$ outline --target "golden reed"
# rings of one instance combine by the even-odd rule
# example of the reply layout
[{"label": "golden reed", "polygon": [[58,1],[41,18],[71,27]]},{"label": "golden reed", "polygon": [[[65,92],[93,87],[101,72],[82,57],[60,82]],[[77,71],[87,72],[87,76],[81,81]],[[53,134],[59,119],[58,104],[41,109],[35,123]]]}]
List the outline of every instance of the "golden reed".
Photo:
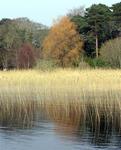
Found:
[{"label": "golden reed", "polygon": [[80,126],[78,125],[86,126],[89,124],[94,131],[99,130],[103,127],[108,129],[112,127],[120,131],[121,127],[121,70],[85,70],[60,69],[50,72],[44,72],[35,70],[23,71],[14,71],[0,72],[0,123],[4,125],[7,121],[8,124],[17,123],[17,124],[22,123],[23,125],[30,124],[34,117],[37,111],[43,110],[49,118],[60,124],[69,124],[76,127]]}]

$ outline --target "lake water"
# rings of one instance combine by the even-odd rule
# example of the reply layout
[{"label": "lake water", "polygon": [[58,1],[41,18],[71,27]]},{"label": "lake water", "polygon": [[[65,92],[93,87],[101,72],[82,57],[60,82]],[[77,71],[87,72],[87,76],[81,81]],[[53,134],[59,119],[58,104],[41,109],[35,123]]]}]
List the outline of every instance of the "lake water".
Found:
[{"label": "lake water", "polygon": [[[94,131],[88,126],[85,128],[81,125],[73,123],[66,122],[66,123],[61,120],[61,121],[48,118],[46,115],[41,115],[44,113],[37,113],[35,116],[26,123],[25,124],[26,120],[24,120],[18,123],[19,122],[10,121],[10,123],[8,118],[0,123],[0,150],[99,150],[103,149],[108,150],[120,150],[121,148],[121,137],[119,133],[120,132],[113,131],[113,129],[109,130],[111,129],[106,130],[102,127],[98,133]],[[24,121],[24,126],[23,124]]]}]

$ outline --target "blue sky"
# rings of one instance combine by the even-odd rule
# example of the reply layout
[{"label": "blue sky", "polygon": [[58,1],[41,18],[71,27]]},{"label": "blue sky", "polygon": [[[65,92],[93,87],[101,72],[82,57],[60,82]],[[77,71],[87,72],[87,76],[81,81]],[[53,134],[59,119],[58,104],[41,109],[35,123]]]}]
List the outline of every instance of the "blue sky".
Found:
[{"label": "blue sky", "polygon": [[62,16],[67,13],[70,9],[76,8],[80,6],[82,6],[89,7],[91,4],[96,3],[102,3],[106,4],[110,6],[115,3],[120,2],[120,0],[1,0],[0,5],[0,19],[5,18],[12,18],[23,17],[27,17],[32,20],[38,22],[42,23],[49,26],[52,24],[53,20],[60,16]]}]

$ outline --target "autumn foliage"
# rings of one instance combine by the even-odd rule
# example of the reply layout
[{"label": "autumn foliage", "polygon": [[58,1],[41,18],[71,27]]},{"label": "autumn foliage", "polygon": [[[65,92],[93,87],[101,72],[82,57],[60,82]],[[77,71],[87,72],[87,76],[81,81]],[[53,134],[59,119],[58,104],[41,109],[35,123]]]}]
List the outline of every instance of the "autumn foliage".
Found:
[{"label": "autumn foliage", "polygon": [[31,68],[34,64],[35,62],[35,53],[34,53],[32,45],[28,43],[27,43],[23,44],[23,46],[19,49],[18,56],[18,68],[22,68],[27,69]]},{"label": "autumn foliage", "polygon": [[53,25],[48,35],[45,39],[43,43],[43,54],[45,58],[51,58],[56,60],[59,65],[63,67],[71,65],[75,64],[73,63],[78,60],[81,53],[83,44],[82,39],[81,39],[79,34],[77,33],[75,24],[73,22],[72,23],[68,17],[63,17]]}]

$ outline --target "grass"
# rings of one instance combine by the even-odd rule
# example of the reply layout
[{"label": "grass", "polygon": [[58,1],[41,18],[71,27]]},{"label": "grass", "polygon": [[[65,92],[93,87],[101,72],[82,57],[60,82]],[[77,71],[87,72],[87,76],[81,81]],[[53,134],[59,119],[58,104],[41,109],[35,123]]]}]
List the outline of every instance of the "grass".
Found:
[{"label": "grass", "polygon": [[44,72],[35,70],[23,71],[14,71],[0,72],[0,122],[4,123],[7,120],[15,121],[15,117],[18,124],[20,121],[26,122],[32,119],[37,107],[37,111],[43,107],[47,114],[51,119],[60,121],[66,123],[75,125],[82,124],[86,124],[87,121],[90,122],[93,129],[98,129],[102,126],[102,122],[106,124],[106,128],[111,125],[119,130],[121,129],[121,70],[84,70],[60,69],[56,69],[58,70]]}]

